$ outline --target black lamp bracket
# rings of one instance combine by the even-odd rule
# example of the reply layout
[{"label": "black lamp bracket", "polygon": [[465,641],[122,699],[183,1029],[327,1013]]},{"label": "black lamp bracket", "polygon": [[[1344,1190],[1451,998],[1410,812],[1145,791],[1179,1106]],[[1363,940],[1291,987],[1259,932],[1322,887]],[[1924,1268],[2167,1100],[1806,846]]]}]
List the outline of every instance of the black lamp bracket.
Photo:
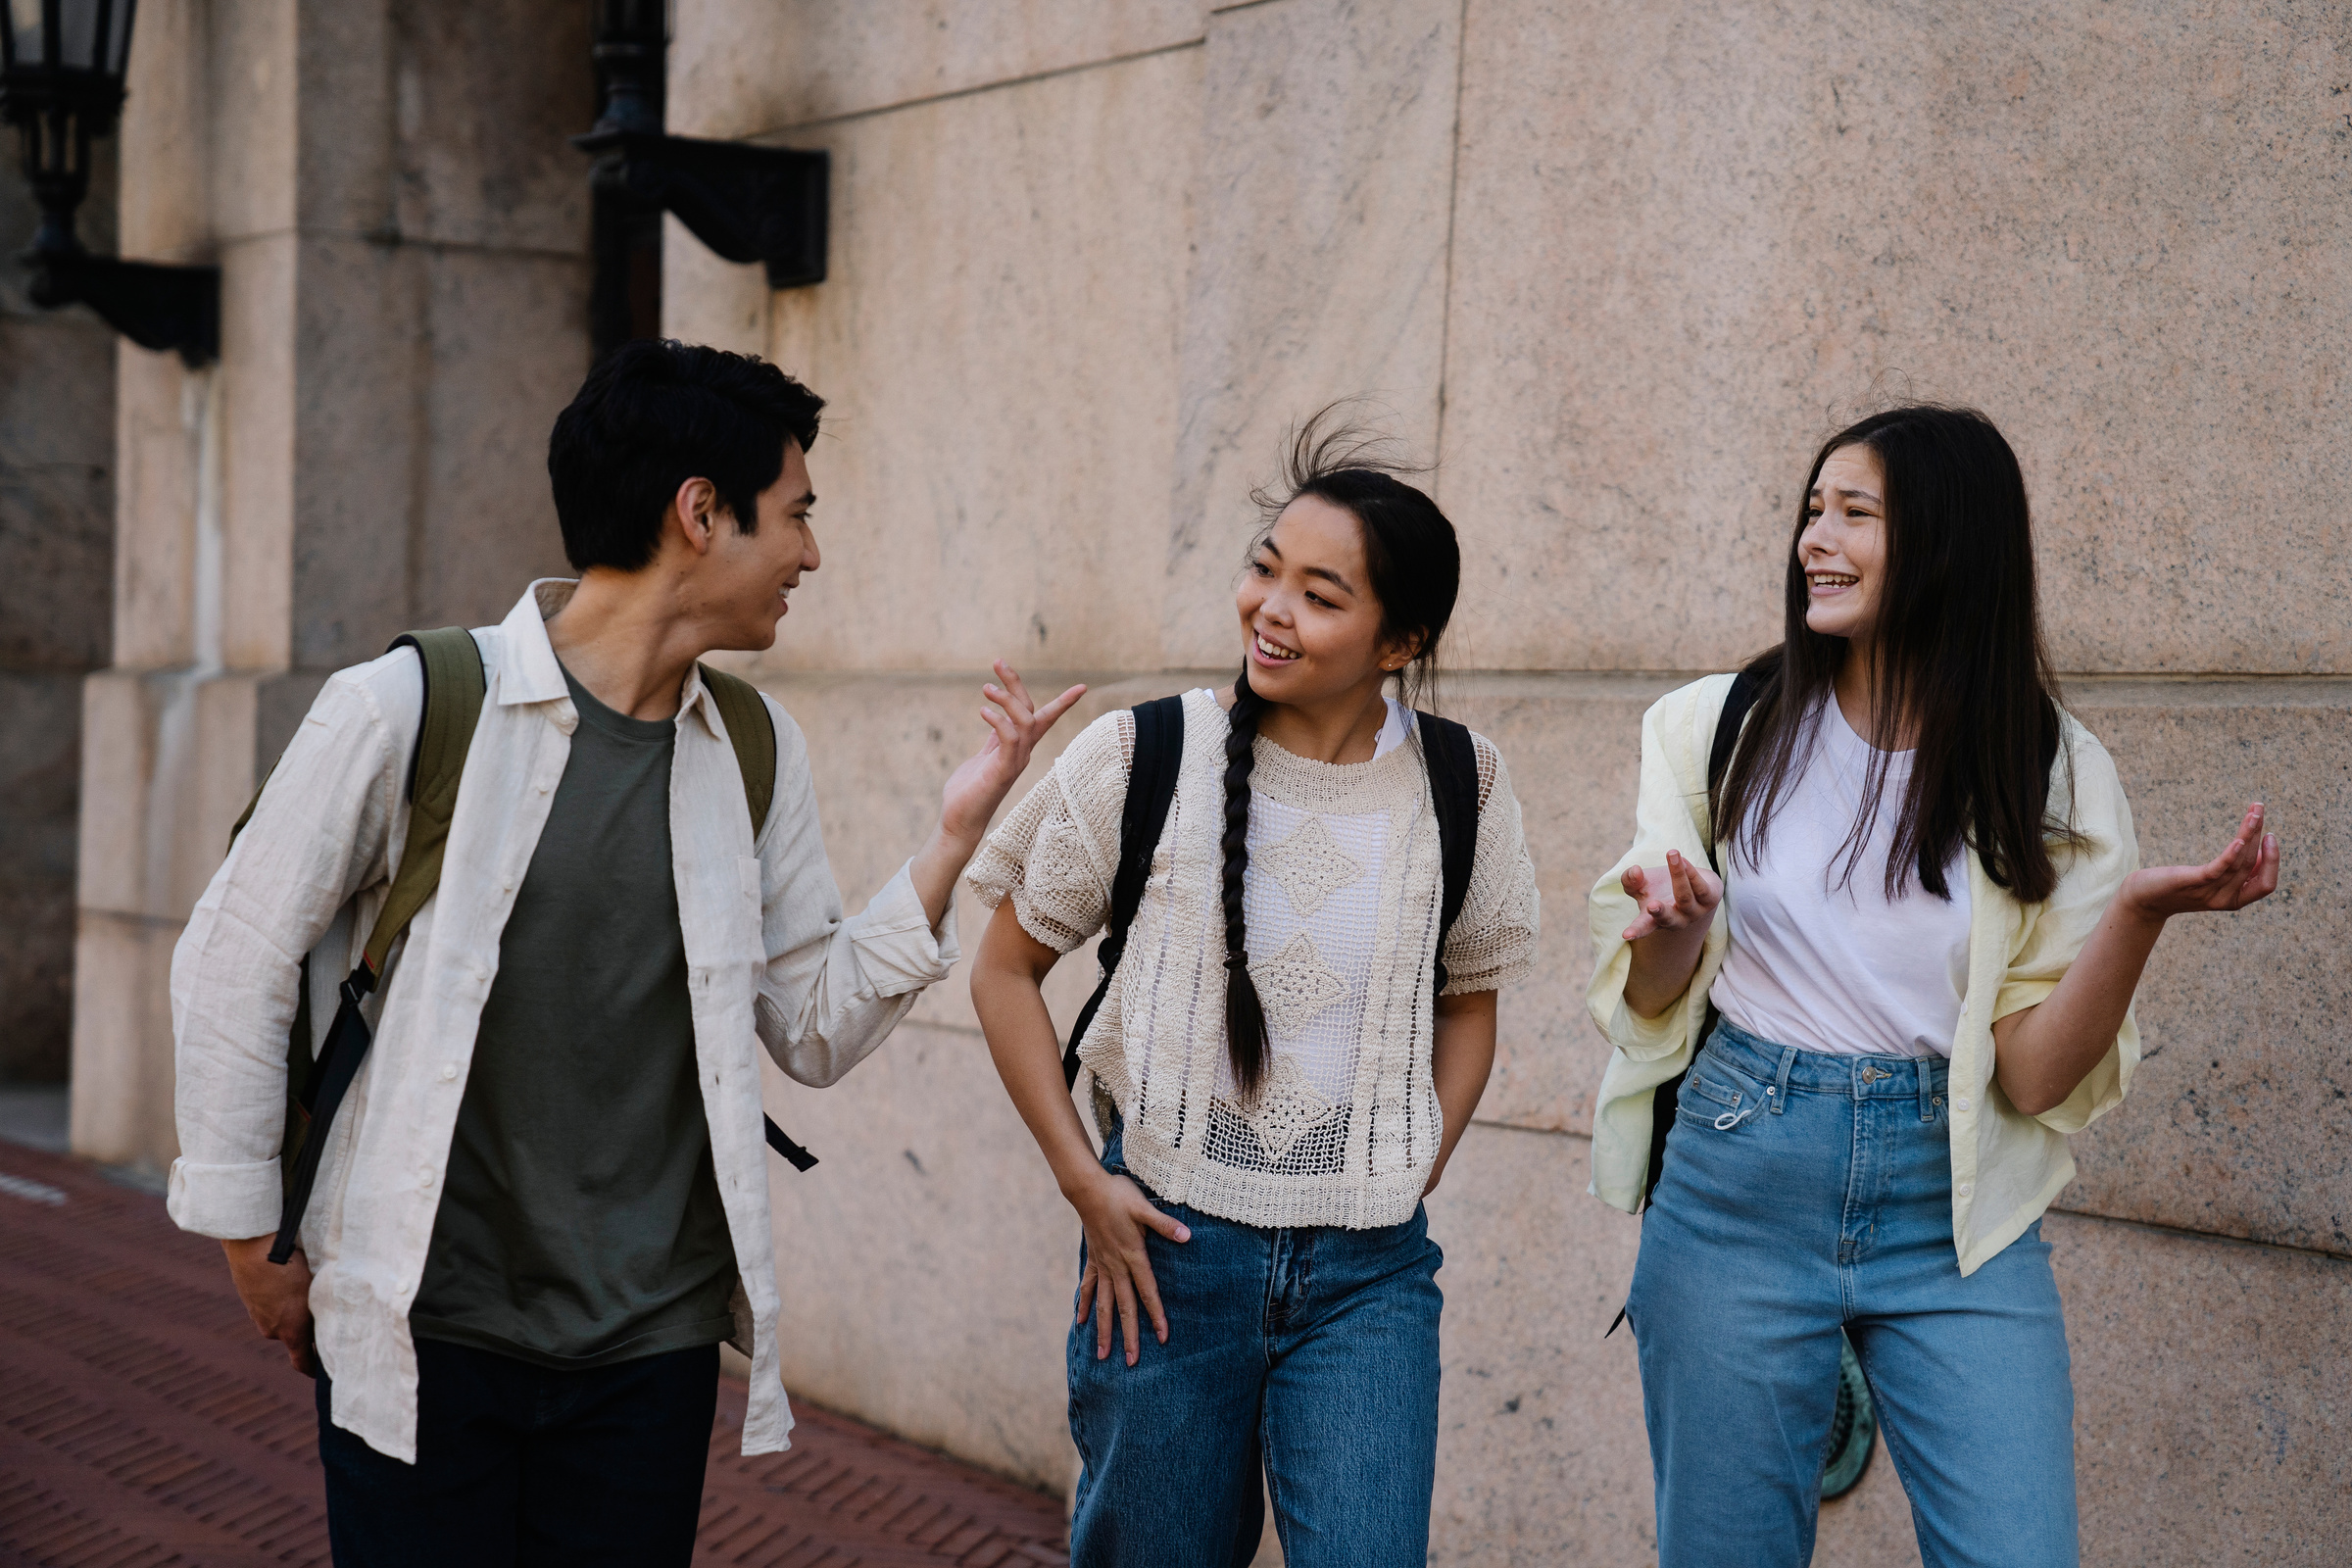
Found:
[{"label": "black lamp bracket", "polygon": [[21,258],[32,270],[28,295],[41,308],[56,308],[74,303],[84,303],[118,331],[148,350],[177,352],[189,368],[200,368],[219,358],[220,270],[217,266],[155,264],[94,255],[79,249],[33,249]]},{"label": "black lamp bracket", "polygon": [[829,153],[678,136],[644,130],[600,129],[570,139],[578,149],[601,156],[593,177],[597,186],[668,211],[715,254],[733,263],[763,263],[771,289],[819,283],[825,279],[829,191]]}]

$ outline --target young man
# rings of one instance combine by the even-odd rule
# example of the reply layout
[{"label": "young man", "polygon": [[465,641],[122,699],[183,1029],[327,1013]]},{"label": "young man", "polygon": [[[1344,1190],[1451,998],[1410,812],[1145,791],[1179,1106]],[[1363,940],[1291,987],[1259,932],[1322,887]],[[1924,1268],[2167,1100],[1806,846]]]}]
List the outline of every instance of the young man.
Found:
[{"label": "young man", "polygon": [[692,1551],[722,1341],[753,1359],[745,1453],[782,1449],[791,1421],[778,1378],[776,1287],[755,1038],[799,1082],[830,1085],[865,1056],[957,957],[951,889],[1037,741],[1084,688],[1037,708],[1007,665],[985,687],[988,741],[947,780],[938,828],[862,913],[847,919],[822,848],[803,735],[771,701],[776,760],[772,805],[754,831],[740,759],[696,662],[709,651],[770,647],[790,590],[818,565],[807,458],[823,402],[768,364],[708,348],[640,341],[600,363],[555,426],[548,459],[566,553],[580,579],[535,582],[500,626],[474,632],[486,680],[435,896],[417,911],[369,1006],[375,1040],[334,1120],[291,1260],[267,1260],[279,1214],[287,1038],[307,952],[320,1008],[373,926],[404,850],[425,678],[409,647],[330,678],[186,927],[172,972],[181,1155],[171,1172],[171,1213],[183,1228],[218,1238],[256,1326],[316,1374],[333,1549],[338,1564],[687,1563]]}]

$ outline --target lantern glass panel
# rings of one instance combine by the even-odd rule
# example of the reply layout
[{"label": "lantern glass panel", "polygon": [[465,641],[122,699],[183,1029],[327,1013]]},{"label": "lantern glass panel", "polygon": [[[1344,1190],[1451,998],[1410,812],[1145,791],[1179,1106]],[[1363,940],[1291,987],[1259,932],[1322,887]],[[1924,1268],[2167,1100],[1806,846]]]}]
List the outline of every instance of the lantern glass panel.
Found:
[{"label": "lantern glass panel", "polygon": [[72,70],[95,70],[102,67],[103,61],[100,51],[99,15],[105,0],[59,0],[61,47],[58,57],[60,65]]},{"label": "lantern glass panel", "polygon": [[9,0],[8,19],[13,63],[23,65],[37,65],[43,62],[42,27],[42,0]]},{"label": "lantern glass panel", "polygon": [[135,0],[113,0],[109,20],[111,35],[104,67],[110,76],[120,78],[125,75]]}]

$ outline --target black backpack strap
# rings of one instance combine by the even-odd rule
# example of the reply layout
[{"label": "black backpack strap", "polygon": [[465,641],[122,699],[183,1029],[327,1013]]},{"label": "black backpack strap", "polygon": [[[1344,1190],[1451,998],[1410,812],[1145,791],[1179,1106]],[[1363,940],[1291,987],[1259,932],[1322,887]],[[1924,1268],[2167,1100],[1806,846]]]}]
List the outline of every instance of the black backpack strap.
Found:
[{"label": "black backpack strap", "polygon": [[1752,665],[1736,674],[1712,737],[1706,776],[1710,812],[1706,849],[1711,868],[1720,873],[1722,868],[1716,862],[1716,834],[1711,817],[1713,800],[1725,777],[1737,749],[1746,716],[1752,708],[1761,686],[1761,682]]},{"label": "black backpack strap", "polygon": [[410,819],[402,855],[383,907],[351,973],[339,988],[341,999],[323,1044],[298,1081],[291,1070],[308,1034],[307,958],[301,983],[305,994],[289,1048],[289,1142],[280,1154],[293,1162],[285,1178],[280,1227],[270,1253],[270,1261],[283,1264],[294,1250],[332,1120],[372,1041],[360,1006],[382,977],[391,946],[437,888],[467,750],[486,696],[486,676],[477,644],[464,627],[404,634],[390,646],[416,650],[423,686],[421,716],[409,782]]},{"label": "black backpack strap", "polygon": [[1440,838],[1443,891],[1433,992],[1443,996],[1448,977],[1443,955],[1446,939],[1463,906],[1473,871],[1481,802],[1481,788],[1475,746],[1469,730],[1459,723],[1425,711],[1415,711],[1421,753],[1427,769]]},{"label": "black backpack strap", "polygon": [[1149,878],[1152,859],[1164,829],[1180,770],[1184,732],[1183,699],[1178,695],[1140,704],[1134,709],[1135,738],[1121,822],[1120,851],[1103,937],[1098,951],[1102,978],[1074,1024],[1063,1054],[1065,1086],[1074,1086],[1080,1065],[1078,1048],[1105,998]]}]

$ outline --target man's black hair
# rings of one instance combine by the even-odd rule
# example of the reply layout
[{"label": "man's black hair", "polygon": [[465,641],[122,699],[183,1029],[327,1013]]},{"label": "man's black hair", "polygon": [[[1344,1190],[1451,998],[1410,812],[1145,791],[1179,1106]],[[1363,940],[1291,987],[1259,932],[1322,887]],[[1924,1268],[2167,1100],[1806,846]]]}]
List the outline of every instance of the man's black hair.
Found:
[{"label": "man's black hair", "polygon": [[787,436],[808,452],[816,438],[823,399],[762,359],[667,339],[629,341],[597,363],[552,431],[547,462],[566,557],[576,570],[598,565],[631,572],[649,565],[658,550],[665,510],[687,478],[706,477],[743,534],[757,530],[757,497],[782,474]]}]

